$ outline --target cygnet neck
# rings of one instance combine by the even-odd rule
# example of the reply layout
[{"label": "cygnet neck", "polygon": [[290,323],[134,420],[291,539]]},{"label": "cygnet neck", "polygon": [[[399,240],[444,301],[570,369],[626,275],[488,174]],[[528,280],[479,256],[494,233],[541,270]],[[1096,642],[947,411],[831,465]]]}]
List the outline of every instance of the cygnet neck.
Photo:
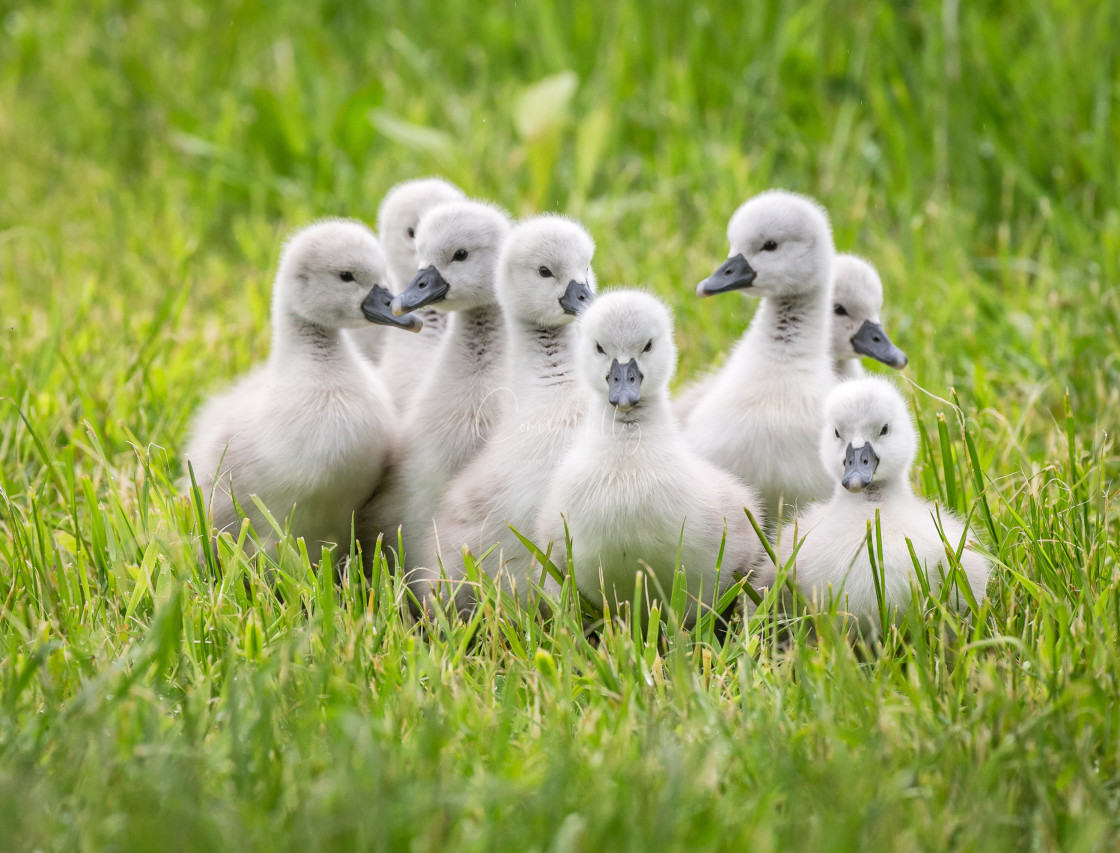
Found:
[{"label": "cygnet neck", "polygon": [[324,326],[299,315],[286,306],[276,311],[273,321],[270,361],[284,363],[311,361],[319,364],[335,362],[352,357],[355,351],[338,328]]},{"label": "cygnet neck", "polygon": [[763,298],[749,333],[756,346],[786,359],[797,360],[816,357],[827,360],[831,349],[830,338],[830,289],[827,285],[828,275],[827,270],[818,285],[796,295]]},{"label": "cygnet neck", "polygon": [[445,351],[451,359],[473,371],[485,370],[505,357],[505,348],[502,344],[505,331],[505,326],[501,310],[496,304],[488,304],[454,312],[451,316],[445,338],[447,342]]},{"label": "cygnet neck", "polygon": [[552,385],[571,382],[573,378],[572,353],[575,341],[575,326],[570,323],[558,326],[546,326],[519,318],[512,318],[510,322],[510,351],[512,358],[513,377],[519,381],[534,384]]}]

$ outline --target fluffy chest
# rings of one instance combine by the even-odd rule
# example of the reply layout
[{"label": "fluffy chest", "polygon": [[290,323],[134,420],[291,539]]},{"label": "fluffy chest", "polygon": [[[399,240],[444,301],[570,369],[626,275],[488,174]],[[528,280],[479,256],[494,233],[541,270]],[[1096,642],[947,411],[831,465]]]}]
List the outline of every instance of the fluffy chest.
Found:
[{"label": "fluffy chest", "polygon": [[[903,506],[892,506],[866,501],[844,499],[842,507],[834,500],[802,521],[799,535],[804,537],[797,559],[799,585],[821,597],[830,585],[834,592],[843,589],[853,607],[868,609],[876,607],[876,570],[880,573],[888,601],[900,607],[908,601],[915,572],[911,549],[928,576],[932,589],[941,586],[937,568],[944,558],[944,550],[927,510],[920,502],[905,501]],[[876,508],[880,512],[876,530]],[[792,536],[792,528],[786,528],[786,533]],[[871,553],[875,555],[874,570]]]},{"label": "fluffy chest", "polygon": [[581,453],[563,474],[564,509],[574,530],[578,528],[581,540],[595,547],[613,547],[615,543],[633,548],[649,548],[675,538],[686,511],[684,497],[688,492],[688,484],[677,469],[673,454],[642,444],[640,432],[601,442],[598,452]]},{"label": "fluffy chest", "polygon": [[[671,586],[683,527],[691,522],[682,496],[687,485],[667,471],[657,472],[650,465],[625,456],[604,462],[594,471],[587,471],[581,489],[574,491],[568,514],[568,524],[572,542],[572,557],[577,584],[584,593],[594,597],[601,587],[627,599],[633,593],[636,574],[650,570],[666,594]],[[684,530],[686,542],[691,534]]]},{"label": "fluffy chest", "polygon": [[694,411],[688,422],[688,435],[693,445],[710,460],[758,488],[766,501],[776,502],[778,494],[784,494],[787,502],[822,496],[830,491],[830,483],[818,459],[818,441],[823,422],[823,401],[834,382],[823,361],[824,371],[791,368],[755,373],[747,376],[723,375]]},{"label": "fluffy chest", "polygon": [[690,428],[724,445],[739,446],[754,446],[761,450],[767,447],[785,447],[790,440],[799,441],[806,439],[815,446],[823,416],[823,401],[833,384],[829,376],[819,376],[816,371],[789,369],[764,372],[760,371],[744,377],[723,376],[701,403],[690,422]]},{"label": "fluffy chest", "polygon": [[313,490],[322,482],[333,482],[335,488],[342,490],[352,481],[361,483],[360,489],[368,490],[370,478],[379,475],[391,438],[391,428],[384,402],[360,389],[335,387],[317,389],[313,392],[293,395],[280,391],[269,395],[266,412],[267,429],[274,438],[267,445],[274,448],[272,464],[287,472]]}]

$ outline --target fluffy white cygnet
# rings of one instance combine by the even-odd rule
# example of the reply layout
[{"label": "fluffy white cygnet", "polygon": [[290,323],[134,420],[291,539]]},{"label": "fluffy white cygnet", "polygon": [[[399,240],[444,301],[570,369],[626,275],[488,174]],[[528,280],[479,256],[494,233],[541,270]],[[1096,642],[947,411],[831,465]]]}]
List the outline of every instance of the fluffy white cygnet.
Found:
[{"label": "fluffy white cygnet", "polygon": [[758,489],[769,518],[776,518],[780,502],[786,509],[828,496],[832,484],[816,453],[824,399],[835,383],[829,349],[833,244],[826,212],[810,199],[784,191],[768,191],[745,202],[732,217],[727,230],[731,248],[727,262],[696,287],[699,297],[738,291],[763,299],[746,333],[685,420],[685,432],[701,454]]},{"label": "fluffy white cygnet", "polygon": [[[395,292],[399,293],[406,287],[419,268],[415,235],[420,220],[425,213],[442,203],[465,199],[463,192],[448,182],[436,177],[405,182],[394,186],[383,199],[378,212],[378,233],[396,282]],[[404,415],[418,385],[417,377],[426,374],[433,365],[449,316],[435,304],[418,310],[413,314],[423,322],[421,334],[408,336],[384,333],[377,328],[357,333],[365,339],[371,339],[380,333],[379,372],[400,411]]]},{"label": "fluffy white cygnet", "polygon": [[239,522],[234,499],[265,545],[276,537],[250,496],[257,495],[281,525],[290,517],[292,535],[303,537],[314,554],[319,543],[349,543],[352,516],[378,486],[393,430],[393,407],[385,387],[341,330],[361,328],[371,322],[408,327],[387,310],[392,296],[385,286],[389,276],[386,260],[372,231],[358,222],[328,219],[295,232],[283,251],[273,289],[271,350],[267,362],[207,402],[196,417],[186,452],[217,530],[236,532]]},{"label": "fluffy white cygnet", "polygon": [[[898,390],[886,379],[872,377],[841,383],[826,400],[826,423],[820,435],[820,454],[836,485],[832,498],[807,510],[796,522],[796,539],[804,539],[796,556],[795,575],[797,585],[809,601],[821,608],[835,595],[839,610],[857,616],[864,632],[874,636],[879,630],[879,609],[868,547],[868,524],[875,543],[875,519],[878,512],[883,551],[877,555],[885,605],[892,619],[906,610],[918,585],[907,539],[926,574],[931,592],[936,596],[947,573],[946,541],[954,551],[974,539],[957,516],[913,494],[908,477],[918,441],[908,408]],[[984,597],[990,570],[987,560],[966,544],[960,559],[966,580],[977,602]],[[795,526],[789,522],[782,528],[779,552],[786,562],[795,546]],[[954,589],[954,600],[962,610],[966,607],[964,596]],[[938,531],[938,524],[944,532],[945,542]]]},{"label": "fluffy white cygnet", "polygon": [[[580,591],[593,601],[621,602],[633,599],[637,574],[646,573],[645,587],[652,595],[670,595],[678,557],[686,575],[689,600],[686,623],[694,622],[700,602],[710,607],[716,592],[755,570],[762,548],[745,514],[746,506],[758,517],[762,513],[755,493],[735,478],[701,457],[686,440],[670,410],[668,388],[677,361],[670,312],[660,300],[640,291],[620,290],[601,295],[581,319],[576,358],[579,374],[590,396],[590,409],[553,478],[538,526],[538,544],[553,542],[554,564],[565,566],[565,520],[570,534],[575,580]],[[721,543],[725,549],[717,581],[717,565]]]},{"label": "fluffy white cygnet", "polygon": [[848,254],[839,254],[834,259],[833,276],[832,357],[835,374],[842,379],[861,378],[865,373],[859,359],[864,356],[871,357],[895,369],[905,368],[908,360],[904,352],[893,343],[881,324],[880,314],[883,302],[883,289],[879,275],[871,264],[859,257]]},{"label": "fluffy white cygnet", "polygon": [[[580,224],[560,216],[543,216],[518,223],[506,240],[499,265],[498,295],[509,329],[510,381],[486,403],[503,413],[498,426],[451,485],[437,517],[438,540],[429,545],[428,571],[417,570],[412,577],[418,596],[429,594],[430,584],[440,576],[440,563],[447,578],[455,581],[463,576],[462,546],[466,543],[477,558],[496,545],[482,563],[484,570],[525,601],[541,577],[530,554],[510,528],[531,539],[549,479],[586,411],[585,395],[575,376],[574,349],[577,333],[572,321],[593,302],[596,283],[591,267],[595,243]],[[463,588],[458,596],[461,606],[470,601],[470,589]]]},{"label": "fluffy white cygnet", "polygon": [[[903,369],[909,363],[906,354],[893,343],[881,324],[880,316],[883,300],[882,282],[875,268],[862,258],[848,254],[837,254],[833,263],[833,314],[831,320],[831,355],[834,373],[840,381],[866,376],[860,360],[864,356],[873,358],[896,369]],[[673,409],[679,421],[683,424],[709,389],[717,374],[713,371],[685,386],[673,398]]]},{"label": "fluffy white cygnet", "polygon": [[500,250],[511,225],[506,212],[477,200],[443,203],[423,215],[416,236],[420,268],[408,287],[393,300],[393,310],[398,316],[436,303],[451,316],[435,360],[421,373],[410,367],[401,368],[418,387],[403,426],[387,482],[359,518],[360,535],[366,549],[380,531],[395,549],[397,527],[403,525],[404,565],[413,566],[424,556],[435,513],[451,479],[471,459],[497,423],[499,407],[492,405],[497,391],[505,385],[508,363],[506,331],[494,284]]}]

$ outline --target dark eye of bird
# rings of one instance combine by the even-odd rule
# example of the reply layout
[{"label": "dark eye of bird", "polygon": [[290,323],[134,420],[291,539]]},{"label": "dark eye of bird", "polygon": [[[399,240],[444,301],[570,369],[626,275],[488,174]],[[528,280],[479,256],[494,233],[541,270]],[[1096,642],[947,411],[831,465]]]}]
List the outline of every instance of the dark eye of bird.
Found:
[{"label": "dark eye of bird", "polygon": [[838,428],[834,428],[835,437],[838,439],[841,438]]},{"label": "dark eye of bird", "polygon": [[407,234],[410,239],[414,238],[415,236],[415,228],[411,227],[410,226],[407,230]]},{"label": "dark eye of bird", "polygon": [[763,244],[762,249],[764,251],[773,251],[777,249],[778,245],[776,241],[772,240],[768,240]]},{"label": "dark eye of bird", "polygon": [[596,348],[597,352],[601,354],[605,354],[604,350],[600,344],[596,343]]},{"label": "dark eye of bird", "polygon": [[469,252],[465,249],[458,249],[453,256],[453,261],[463,261],[467,259]]},{"label": "dark eye of bird", "polygon": [[888,431],[889,425],[884,425],[881,430],[880,435],[880,436],[884,436],[888,434]]},{"label": "dark eye of bird", "polygon": [[651,351],[652,347],[652,339],[650,339],[647,343],[643,350],[643,352],[647,353]]},{"label": "dark eye of bird", "polygon": [[347,282],[352,282],[356,279],[351,271],[343,271],[339,273],[340,280]]},{"label": "dark eye of bird", "polygon": [[541,265],[538,270],[539,277],[546,278],[553,277],[552,271],[546,266]]},{"label": "dark eye of bird", "polygon": [[834,307],[834,313],[839,316],[848,316],[848,312],[844,306],[840,304],[836,304]]}]

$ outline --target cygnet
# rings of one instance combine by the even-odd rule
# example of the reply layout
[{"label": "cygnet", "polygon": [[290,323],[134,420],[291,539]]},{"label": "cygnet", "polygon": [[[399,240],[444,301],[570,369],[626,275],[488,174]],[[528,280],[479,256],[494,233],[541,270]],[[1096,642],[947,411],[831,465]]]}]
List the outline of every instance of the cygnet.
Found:
[{"label": "cygnet", "polygon": [[848,254],[838,254],[834,260],[833,277],[832,356],[834,373],[842,380],[857,378],[866,375],[859,359],[864,356],[873,358],[895,369],[902,369],[909,363],[906,354],[893,343],[881,324],[880,314],[883,302],[882,282],[875,268],[862,258]]},{"label": "cygnet", "polygon": [[194,422],[186,453],[217,530],[235,532],[240,523],[235,501],[265,546],[275,540],[274,532],[250,496],[257,496],[281,526],[289,521],[292,535],[304,538],[313,554],[321,543],[349,544],[352,514],[367,500],[379,483],[393,432],[393,407],[388,393],[374,371],[341,332],[373,323],[418,330],[417,320],[396,318],[388,309],[393,295],[385,286],[389,276],[386,260],[373,233],[359,222],[326,219],[294,233],[284,249],[273,288],[271,349],[268,361],[204,404]]},{"label": "cygnet", "polygon": [[493,404],[497,390],[505,386],[508,366],[506,331],[494,284],[500,250],[510,227],[508,215],[496,207],[476,200],[443,203],[423,215],[416,236],[420,268],[407,288],[393,300],[392,309],[398,316],[437,304],[451,316],[435,360],[424,374],[401,368],[419,386],[406,416],[386,483],[359,517],[360,536],[366,549],[380,531],[387,536],[386,545],[396,548],[398,526],[402,526],[405,566],[413,566],[426,555],[424,547],[432,530],[434,515],[452,478],[471,459],[496,426],[499,408]]},{"label": "cygnet", "polygon": [[[466,543],[477,558],[496,545],[480,565],[492,577],[500,579],[506,590],[526,601],[541,574],[533,575],[534,560],[510,527],[531,539],[549,479],[586,411],[585,394],[575,375],[574,350],[577,333],[572,321],[593,302],[596,283],[591,264],[595,243],[580,224],[560,216],[543,216],[518,223],[506,240],[499,265],[498,295],[509,329],[510,381],[487,403],[503,411],[498,427],[451,485],[437,516],[438,539],[429,548],[428,571],[417,570],[413,575],[417,596],[430,594],[430,584],[442,574],[455,581],[463,576],[462,546]],[[458,597],[462,607],[470,600],[470,589],[463,587]]]},{"label": "cygnet", "polygon": [[[801,541],[794,565],[796,584],[809,601],[818,608],[826,605],[830,595],[836,598],[839,610],[856,616],[866,637],[878,634],[880,624],[876,580],[868,550],[869,525],[888,619],[895,620],[907,609],[918,585],[908,541],[928,580],[931,594],[938,595],[948,571],[947,549],[960,550],[964,578],[977,602],[984,597],[991,566],[973,547],[975,539],[956,515],[913,494],[908,476],[918,443],[907,405],[896,387],[887,379],[872,377],[841,383],[828,397],[825,411],[826,421],[820,436],[820,457],[836,484],[832,498],[809,509],[793,524],[787,523],[780,532],[779,553],[787,562],[797,541]],[[962,611],[967,605],[959,590],[952,591],[953,600]],[[879,553],[877,539],[881,534],[882,549]]]},{"label": "cygnet", "polygon": [[[408,284],[419,268],[415,235],[420,220],[425,213],[442,203],[465,199],[462,191],[448,182],[435,177],[404,182],[393,187],[383,199],[378,212],[378,234],[385,251],[396,282],[395,292],[400,293]],[[435,304],[413,312],[423,323],[423,329],[418,335],[410,336],[379,334],[382,330],[372,329],[357,333],[364,338],[379,340],[380,354],[378,360],[379,372],[395,401],[400,412],[404,415],[418,385],[417,378],[430,370],[437,355],[440,341],[446,329],[448,315]]]},{"label": "cygnet", "polygon": [[769,191],[747,201],[734,214],[727,229],[731,252],[727,262],[696,287],[700,297],[737,291],[763,299],[748,329],[685,421],[685,432],[701,454],[758,489],[768,516],[776,520],[779,507],[803,506],[831,493],[831,483],[816,454],[824,398],[835,383],[829,351],[833,242],[825,210],[810,199],[785,191]]},{"label": "cygnet", "polygon": [[638,574],[644,575],[646,592],[656,598],[670,596],[678,558],[686,579],[688,603],[683,622],[692,625],[701,607],[711,607],[715,595],[740,577],[753,575],[763,549],[743,509],[761,517],[758,499],[751,489],[698,454],[684,437],[670,410],[668,387],[677,362],[670,312],[659,299],[638,290],[616,290],[601,295],[581,319],[576,358],[579,374],[590,397],[590,410],[553,477],[538,525],[538,543],[552,542],[554,565],[565,567],[565,524],[570,535],[575,581],[584,597],[611,605],[633,599]]}]

